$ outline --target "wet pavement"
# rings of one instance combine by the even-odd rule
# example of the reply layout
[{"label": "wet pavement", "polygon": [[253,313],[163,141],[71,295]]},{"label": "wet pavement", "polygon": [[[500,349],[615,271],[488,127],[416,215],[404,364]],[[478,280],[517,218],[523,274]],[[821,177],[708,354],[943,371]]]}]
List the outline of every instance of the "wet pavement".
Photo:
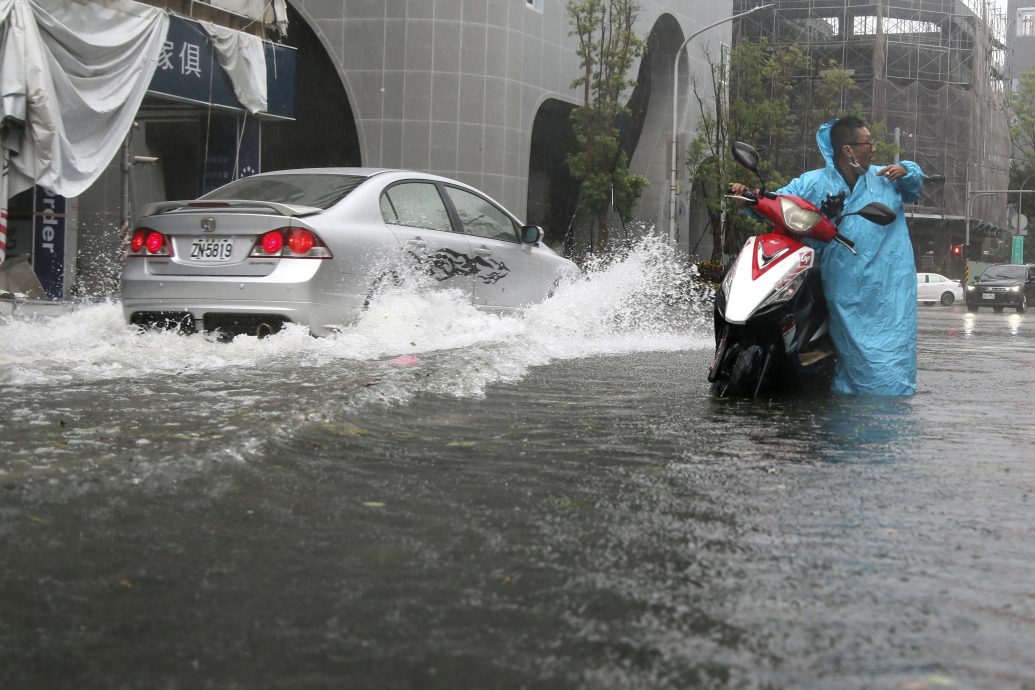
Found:
[{"label": "wet pavement", "polygon": [[[127,330],[114,304],[44,321],[0,321],[0,598],[0,688],[733,688],[802,689],[1035,688],[1035,544],[1032,406],[1035,401],[1035,314],[968,314],[962,307],[921,307],[919,394],[903,401],[832,398],[736,401],[710,400],[705,376],[711,355],[705,308],[690,304],[683,322],[644,307],[664,287],[639,285],[618,266],[584,293],[566,294],[519,318],[486,317],[440,297],[387,304],[349,334],[317,341],[297,332],[227,343]],[[612,288],[628,298],[629,309],[614,310]]]}]

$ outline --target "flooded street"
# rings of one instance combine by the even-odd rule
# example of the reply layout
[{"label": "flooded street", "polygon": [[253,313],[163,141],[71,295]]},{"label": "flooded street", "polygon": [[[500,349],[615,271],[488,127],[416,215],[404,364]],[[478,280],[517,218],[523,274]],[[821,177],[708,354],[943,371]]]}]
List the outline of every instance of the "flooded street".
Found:
[{"label": "flooded street", "polygon": [[100,304],[47,320],[0,320],[0,689],[49,688],[498,688],[1035,689],[1035,429],[1035,315],[920,306],[918,394],[902,401],[837,398],[713,401],[705,379],[713,345],[707,300],[661,307],[680,277],[666,259],[642,250],[520,315],[500,317],[477,313],[448,293],[385,295],[351,330],[320,340],[293,329],[262,341],[136,332],[123,324],[118,305]]}]

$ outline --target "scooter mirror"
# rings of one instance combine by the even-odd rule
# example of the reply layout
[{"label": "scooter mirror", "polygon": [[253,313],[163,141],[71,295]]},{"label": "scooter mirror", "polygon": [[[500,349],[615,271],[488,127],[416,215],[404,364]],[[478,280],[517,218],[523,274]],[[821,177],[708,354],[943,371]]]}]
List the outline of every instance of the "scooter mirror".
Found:
[{"label": "scooter mirror", "polygon": [[732,144],[731,151],[733,158],[742,166],[752,171],[757,175],[759,158],[757,151],[752,147],[745,143],[737,141]]},{"label": "scooter mirror", "polygon": [[874,202],[865,206],[857,212],[847,215],[858,215],[870,221],[879,225],[885,226],[891,223],[895,220],[896,216],[895,212],[887,206],[878,202]]}]

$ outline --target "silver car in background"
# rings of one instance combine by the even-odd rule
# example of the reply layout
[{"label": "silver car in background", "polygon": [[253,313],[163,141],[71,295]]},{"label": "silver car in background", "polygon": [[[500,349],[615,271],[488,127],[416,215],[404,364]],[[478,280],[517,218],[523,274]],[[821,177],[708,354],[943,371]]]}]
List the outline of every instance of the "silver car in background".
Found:
[{"label": "silver car in background", "polygon": [[380,286],[399,279],[399,272],[414,266],[441,285],[461,291],[477,308],[493,311],[511,310],[545,299],[559,282],[580,272],[576,265],[545,246],[541,227],[522,224],[508,211],[477,189],[452,179],[411,171],[352,168],[327,168],[278,171],[241,178],[194,201],[160,202],[145,208],[132,235],[122,274],[121,297],[126,321],[140,326],[216,331],[225,335],[273,333],[289,322],[306,325],[314,336],[330,334],[352,323]]}]

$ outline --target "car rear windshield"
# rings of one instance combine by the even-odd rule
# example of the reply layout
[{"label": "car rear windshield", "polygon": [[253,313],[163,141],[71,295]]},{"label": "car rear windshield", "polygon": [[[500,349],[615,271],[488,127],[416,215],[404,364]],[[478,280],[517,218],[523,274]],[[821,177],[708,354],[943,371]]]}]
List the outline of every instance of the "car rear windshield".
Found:
[{"label": "car rear windshield", "polygon": [[241,178],[202,197],[206,200],[243,200],[266,201],[327,209],[341,200],[367,178],[359,175],[324,174],[293,174],[277,175],[273,174]]},{"label": "car rear windshield", "polygon": [[991,266],[986,269],[980,278],[983,280],[992,280],[1007,279],[1024,280],[1027,275],[1027,267],[1023,265],[1001,265],[999,266]]}]

